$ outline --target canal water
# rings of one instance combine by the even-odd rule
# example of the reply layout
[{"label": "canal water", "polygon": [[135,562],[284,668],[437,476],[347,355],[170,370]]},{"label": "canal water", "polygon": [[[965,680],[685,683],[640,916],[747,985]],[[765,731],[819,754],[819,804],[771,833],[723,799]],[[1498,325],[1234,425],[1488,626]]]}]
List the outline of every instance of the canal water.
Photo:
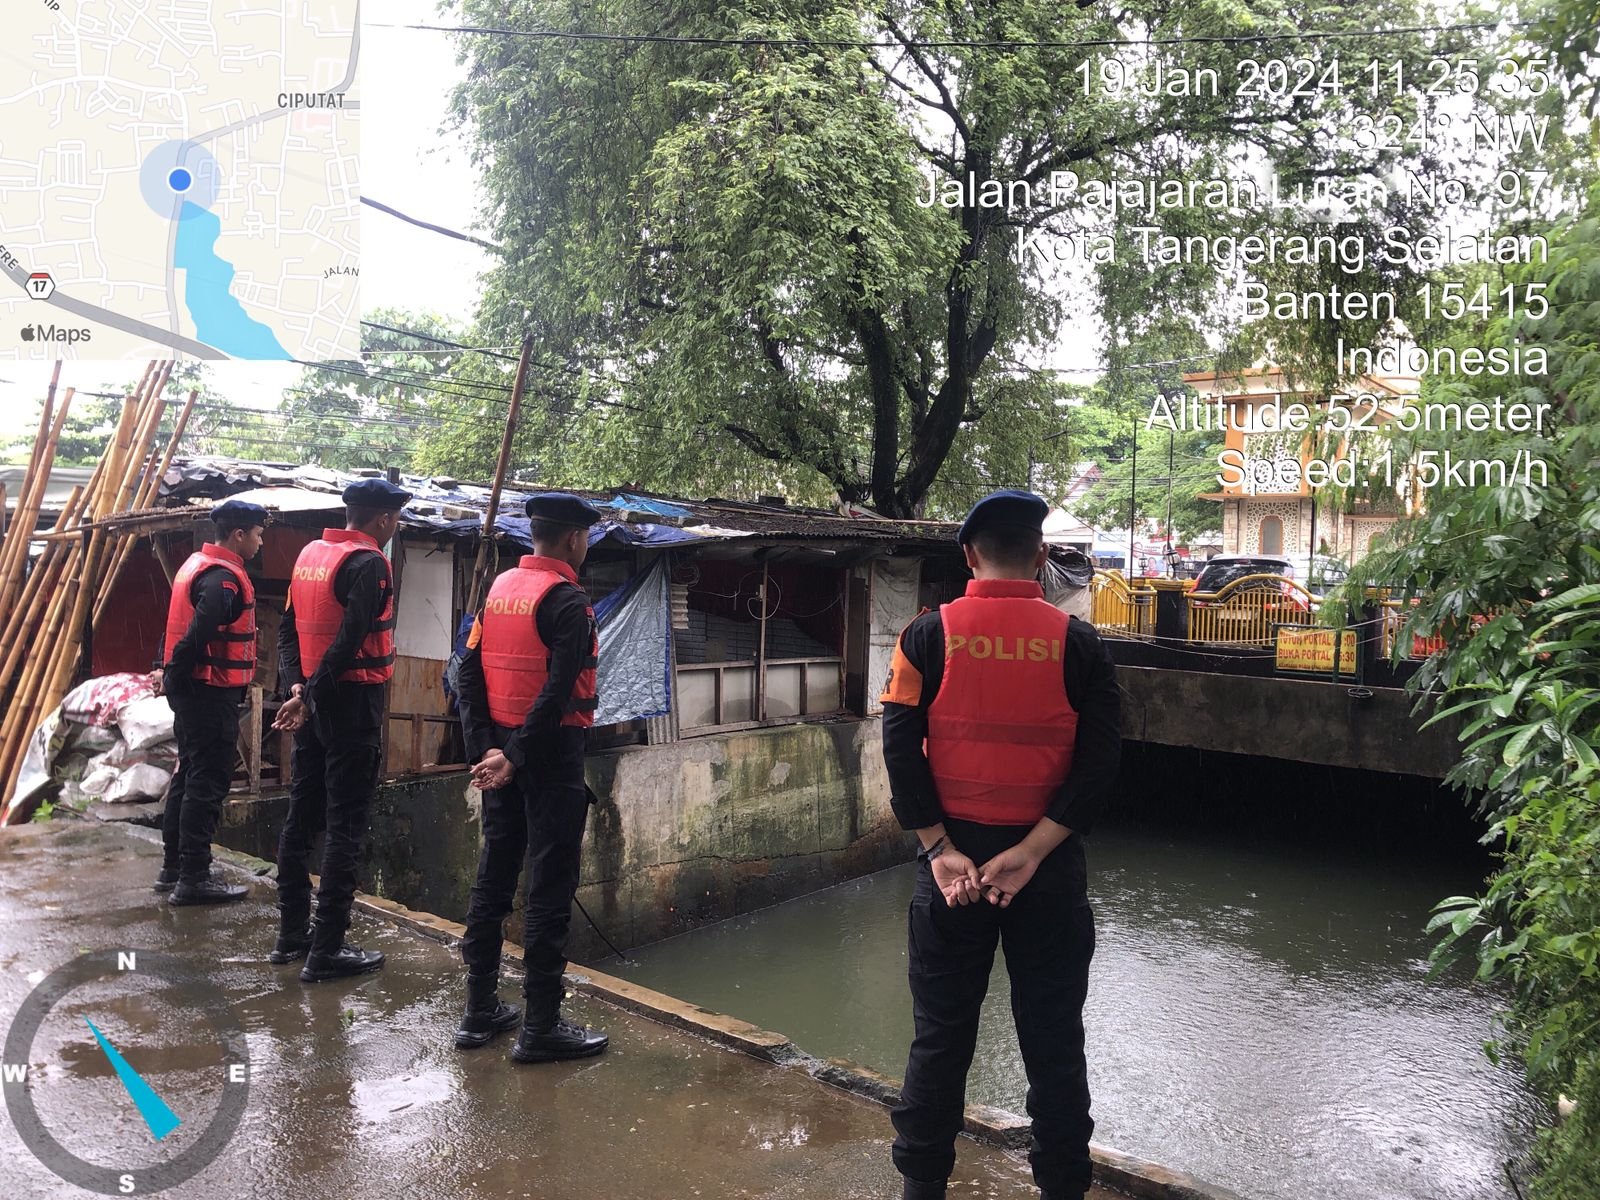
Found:
[{"label": "canal water", "polygon": [[[1379,859],[1359,848],[1243,846],[1236,839],[1118,829],[1097,834],[1088,846],[1098,941],[1086,1018],[1097,1142],[1235,1189],[1250,1200],[1500,1200],[1511,1197],[1502,1166],[1527,1146],[1536,1106],[1514,1068],[1493,1066],[1481,1051],[1500,997],[1462,975],[1429,982],[1424,924],[1435,901],[1476,887],[1474,865]],[[915,870],[905,866],[635,951],[622,973],[654,988],[784,1033],[812,1054],[847,1058],[900,1078],[912,1029],[905,975],[905,914]],[[1021,1113],[1026,1085],[1010,1015],[1003,956],[998,954],[967,1097]]]}]

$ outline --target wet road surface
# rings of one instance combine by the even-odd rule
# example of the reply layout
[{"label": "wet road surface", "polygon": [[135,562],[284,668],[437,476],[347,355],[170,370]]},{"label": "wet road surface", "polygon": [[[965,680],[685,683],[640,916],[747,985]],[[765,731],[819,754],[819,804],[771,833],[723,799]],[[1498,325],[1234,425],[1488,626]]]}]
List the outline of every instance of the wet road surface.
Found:
[{"label": "wet road surface", "polygon": [[[229,1050],[196,1005],[200,988],[163,979],[153,951],[193,964],[204,980],[220,988],[248,1046],[249,1090],[242,1121],[213,1162],[162,1195],[177,1197],[501,1197],[552,1200],[704,1197],[899,1197],[898,1180],[887,1158],[891,1130],[886,1109],[591,999],[569,1001],[570,1016],[609,1031],[613,1048],[602,1057],[573,1064],[520,1066],[509,1061],[510,1034],[483,1050],[462,1054],[450,1043],[462,997],[458,958],[445,946],[357,913],[351,939],[389,956],[384,971],[355,980],[303,985],[295,968],[267,964],[276,919],[271,886],[257,881],[247,901],[223,908],[171,908],[149,890],[160,862],[156,844],[119,826],[59,821],[0,831],[0,1030],[9,1030],[30,992],[55,969],[92,950],[147,951],[141,968],[109,972],[66,993],[43,1018],[29,1052],[27,1093],[59,1149],[94,1165],[133,1172],[167,1162],[200,1142],[229,1085]],[[1006,1200],[1037,1195],[1020,1159],[963,1139],[951,1196]],[[6,1200],[94,1194],[61,1182],[24,1146],[11,1120],[0,1121],[0,1187]],[[87,1024],[89,1020],[183,1123],[159,1144]],[[518,986],[508,978],[501,993],[512,999]]]}]

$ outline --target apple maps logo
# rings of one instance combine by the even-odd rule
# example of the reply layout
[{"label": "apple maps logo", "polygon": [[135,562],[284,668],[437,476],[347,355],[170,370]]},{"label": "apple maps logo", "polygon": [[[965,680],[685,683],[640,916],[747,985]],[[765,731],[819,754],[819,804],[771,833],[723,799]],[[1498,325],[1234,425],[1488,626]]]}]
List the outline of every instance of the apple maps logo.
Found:
[{"label": "apple maps logo", "polygon": [[34,325],[23,325],[20,331],[20,337],[23,342],[38,342],[70,345],[90,342],[92,330],[87,327],[70,327],[40,324]]}]

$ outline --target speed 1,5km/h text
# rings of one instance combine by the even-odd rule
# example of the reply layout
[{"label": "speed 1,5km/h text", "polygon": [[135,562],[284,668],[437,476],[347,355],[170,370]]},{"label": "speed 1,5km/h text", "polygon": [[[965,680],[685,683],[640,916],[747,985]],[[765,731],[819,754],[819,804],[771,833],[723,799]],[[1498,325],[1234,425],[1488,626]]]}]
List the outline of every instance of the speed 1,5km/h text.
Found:
[{"label": "speed 1,5km/h text", "polygon": [[1548,487],[1548,465],[1544,460],[1521,448],[1510,459],[1462,457],[1447,449],[1422,450],[1400,460],[1388,449],[1366,458],[1353,446],[1350,453],[1336,459],[1250,456],[1230,447],[1219,455],[1217,480],[1220,487],[1248,495],[1293,495],[1330,488],[1378,487],[1410,493],[1442,487]]}]

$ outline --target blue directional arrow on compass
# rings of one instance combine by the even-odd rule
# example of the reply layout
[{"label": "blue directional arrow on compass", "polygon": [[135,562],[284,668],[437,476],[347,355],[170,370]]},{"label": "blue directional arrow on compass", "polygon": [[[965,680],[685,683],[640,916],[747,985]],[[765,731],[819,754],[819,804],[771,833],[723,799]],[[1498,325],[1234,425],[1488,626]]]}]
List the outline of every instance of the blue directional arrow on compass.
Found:
[{"label": "blue directional arrow on compass", "polygon": [[156,1140],[160,1141],[178,1128],[182,1121],[165,1102],[125,1059],[93,1023],[85,1017],[85,1021]]}]

